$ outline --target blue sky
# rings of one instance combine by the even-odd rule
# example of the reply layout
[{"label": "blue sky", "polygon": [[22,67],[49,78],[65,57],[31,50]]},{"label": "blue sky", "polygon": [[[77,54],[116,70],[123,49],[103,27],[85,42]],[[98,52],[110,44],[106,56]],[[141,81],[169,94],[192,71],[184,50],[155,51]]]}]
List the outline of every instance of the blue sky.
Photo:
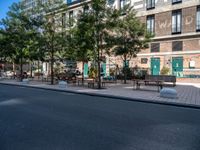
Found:
[{"label": "blue sky", "polygon": [[0,20],[5,17],[8,10],[8,7],[14,2],[19,2],[19,0],[0,0]]}]

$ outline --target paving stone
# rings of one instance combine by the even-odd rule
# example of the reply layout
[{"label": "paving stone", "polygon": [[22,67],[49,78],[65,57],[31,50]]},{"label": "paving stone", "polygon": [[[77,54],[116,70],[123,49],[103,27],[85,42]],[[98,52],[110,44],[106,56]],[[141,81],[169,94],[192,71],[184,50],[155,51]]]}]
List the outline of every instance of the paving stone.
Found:
[{"label": "paving stone", "polygon": [[[92,89],[88,89],[87,86],[83,87],[81,86],[77,86],[68,84],[67,87],[69,87],[65,90],[81,91],[82,92],[84,91],[88,93],[89,92],[101,94],[105,94],[109,95],[120,96],[128,97],[137,99],[137,98],[156,101],[173,102],[187,104],[200,105],[200,84],[196,84],[180,83],[182,84],[177,83],[177,86],[173,88],[177,91],[178,97],[177,99],[173,99],[160,97],[160,93],[158,92],[156,87],[150,87],[152,86],[145,87],[141,87],[141,90],[137,90],[133,89],[133,87],[132,83],[126,84],[116,83],[118,84],[109,84],[111,85],[106,84],[106,89],[102,90]],[[28,86],[41,87],[45,88],[57,89],[61,89],[56,85],[52,85],[45,83],[47,82],[30,81]],[[17,84],[19,85],[20,83],[13,80],[2,80],[4,81],[0,81],[0,82],[5,83]]]}]

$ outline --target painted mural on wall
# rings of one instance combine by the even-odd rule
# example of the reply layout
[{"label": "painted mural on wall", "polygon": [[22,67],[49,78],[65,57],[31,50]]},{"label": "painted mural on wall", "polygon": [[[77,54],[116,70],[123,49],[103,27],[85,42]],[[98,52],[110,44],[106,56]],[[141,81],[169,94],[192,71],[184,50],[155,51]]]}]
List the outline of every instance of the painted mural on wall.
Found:
[{"label": "painted mural on wall", "polygon": [[[169,35],[171,34],[172,22],[172,13],[170,12],[164,12],[166,13],[158,14],[154,17],[156,18],[155,22],[156,30],[155,28],[156,34],[157,35],[159,36],[164,35]],[[193,8],[189,8],[182,10],[182,33],[189,32],[195,32],[196,30],[195,26],[196,18],[195,9],[197,8],[191,7]]]}]

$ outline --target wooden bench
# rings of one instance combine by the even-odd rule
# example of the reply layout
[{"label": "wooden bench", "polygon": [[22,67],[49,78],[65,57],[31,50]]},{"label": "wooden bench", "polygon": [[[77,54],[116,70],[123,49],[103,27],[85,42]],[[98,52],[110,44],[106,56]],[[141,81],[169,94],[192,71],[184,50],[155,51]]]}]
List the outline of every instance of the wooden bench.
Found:
[{"label": "wooden bench", "polygon": [[[95,88],[95,84],[99,85],[98,84],[98,82],[94,79],[87,79],[83,81],[86,82],[88,84],[88,88]],[[101,83],[102,87],[105,87],[105,82],[103,80]]]},{"label": "wooden bench", "polygon": [[116,77],[105,77],[101,80],[106,83],[115,83],[116,85],[117,81]]},{"label": "wooden bench", "polygon": [[83,87],[84,83],[84,77],[82,80],[82,77],[78,77],[76,82],[77,82],[78,87],[80,85],[82,85]]},{"label": "wooden bench", "polygon": [[173,85],[171,86],[176,86],[176,76],[170,75],[145,75],[145,80],[154,81],[163,81],[163,86],[168,86]]},{"label": "wooden bench", "polygon": [[137,80],[133,80],[133,86],[135,86],[135,89],[140,89],[141,85],[148,86],[157,86],[158,88],[158,93],[163,87],[163,81],[161,80],[149,81],[151,80],[141,80],[135,79]]},{"label": "wooden bench", "polygon": [[76,78],[77,77],[66,77],[67,82],[68,84],[73,83],[71,84],[75,85],[77,81]]},{"label": "wooden bench", "polygon": [[[91,88],[95,88],[95,84],[99,85],[98,84],[98,82],[88,82],[88,87]],[[105,87],[105,82],[101,82],[102,87]]]},{"label": "wooden bench", "polygon": [[[141,84],[142,85],[147,86],[156,86],[158,87],[158,91],[164,87],[162,86],[168,86],[170,85],[175,86],[176,84],[176,76],[168,75],[146,75],[144,80],[134,79],[133,82],[136,89],[140,89]],[[171,83],[173,84],[168,84]]]}]

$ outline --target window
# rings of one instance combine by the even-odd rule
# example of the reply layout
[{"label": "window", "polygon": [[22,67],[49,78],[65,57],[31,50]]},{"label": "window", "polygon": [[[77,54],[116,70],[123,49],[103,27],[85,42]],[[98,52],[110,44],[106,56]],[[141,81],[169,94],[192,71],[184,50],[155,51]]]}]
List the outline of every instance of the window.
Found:
[{"label": "window", "polygon": [[155,0],[148,0],[146,1],[147,5],[146,6],[147,10],[150,9],[156,8],[155,7]]},{"label": "window", "polygon": [[107,4],[111,6],[112,5],[114,4],[115,0],[107,0]]},{"label": "window", "polygon": [[176,34],[181,33],[182,19],[181,20],[182,13],[181,15],[181,10],[175,10],[177,11],[173,11],[172,14],[172,34]]},{"label": "window", "polygon": [[172,44],[172,51],[182,51],[183,47],[183,42],[181,41],[173,41]]},{"label": "window", "polygon": [[159,52],[160,50],[160,43],[151,43],[151,52]]},{"label": "window", "polygon": [[126,4],[126,0],[120,0],[120,9],[123,9]]},{"label": "window", "polygon": [[150,15],[152,16],[147,16],[147,29],[150,33],[154,33],[155,30],[154,29],[155,20],[154,15]]},{"label": "window", "polygon": [[141,64],[147,64],[148,60],[147,58],[141,58]]},{"label": "window", "polygon": [[69,25],[72,26],[73,26],[73,11],[70,11],[69,14]]},{"label": "window", "polygon": [[181,2],[183,1],[181,0],[172,0],[172,4],[182,3]]},{"label": "window", "polygon": [[84,13],[88,13],[89,9],[89,6],[87,4],[85,7],[84,5],[83,11]]},{"label": "window", "polygon": [[66,26],[66,14],[64,13],[62,13],[62,27],[65,28]]},{"label": "window", "polygon": [[67,4],[70,5],[75,4],[81,1],[79,0],[67,0]]},{"label": "window", "polygon": [[196,21],[196,30],[199,31],[200,31],[200,6],[198,7],[197,8]]},{"label": "window", "polygon": [[122,11],[121,10],[121,15],[126,15],[126,13],[124,9],[124,8],[127,4],[127,0],[120,0],[120,8]]}]

